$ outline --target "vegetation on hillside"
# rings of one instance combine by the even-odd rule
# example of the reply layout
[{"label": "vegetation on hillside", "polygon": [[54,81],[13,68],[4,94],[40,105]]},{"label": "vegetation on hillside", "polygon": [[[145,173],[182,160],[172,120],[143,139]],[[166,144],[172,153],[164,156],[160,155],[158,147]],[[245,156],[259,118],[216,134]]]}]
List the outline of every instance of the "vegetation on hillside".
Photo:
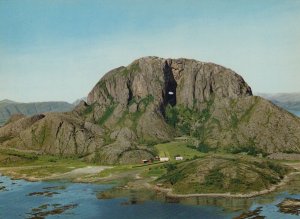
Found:
[{"label": "vegetation on hillside", "polygon": [[165,143],[161,144],[158,144],[154,146],[157,151],[157,152],[160,157],[169,157],[171,161],[175,160],[175,156],[179,155],[183,157],[186,161],[186,159],[191,159],[195,157],[199,157],[205,155],[196,149],[198,148],[193,148],[189,147],[189,143],[184,141],[174,141],[172,142]]},{"label": "vegetation on hillside", "polygon": [[175,193],[185,194],[200,193],[224,193],[228,192],[233,193],[245,193],[267,189],[271,186],[278,183],[290,170],[289,168],[274,162],[243,156],[222,156],[210,156],[189,161],[181,163],[177,163],[172,164],[172,167],[167,168],[167,173],[160,177],[158,181],[168,187],[171,187]]},{"label": "vegetation on hillside", "polygon": [[[9,174],[14,176],[31,177],[37,177],[37,178],[49,176],[53,174],[69,172],[75,168],[83,167],[91,164],[86,163],[77,158],[63,158],[59,156],[45,155],[38,154],[33,152],[27,152],[9,149],[0,149],[0,167],[6,167]],[[0,170],[5,174],[7,170]]]}]

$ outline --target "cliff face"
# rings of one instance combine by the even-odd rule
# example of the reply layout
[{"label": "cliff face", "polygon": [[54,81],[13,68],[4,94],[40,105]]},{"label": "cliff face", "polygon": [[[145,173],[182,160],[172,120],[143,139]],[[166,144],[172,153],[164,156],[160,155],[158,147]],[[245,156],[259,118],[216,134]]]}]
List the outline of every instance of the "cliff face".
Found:
[{"label": "cliff face", "polygon": [[[93,109],[87,119],[92,122],[99,122],[108,128],[114,128],[119,125],[119,121],[124,120],[128,123],[132,122],[131,116],[139,117],[132,128],[136,129],[138,137],[147,139],[156,138],[164,140],[168,140],[172,135],[170,132],[170,127],[166,125],[164,117],[165,109],[168,105],[174,106],[178,105],[199,110],[206,108],[207,102],[214,99],[245,97],[252,95],[251,89],[245,82],[242,77],[232,71],[221,66],[209,63],[204,63],[193,60],[181,59],[175,60],[152,57],[147,57],[135,61],[127,67],[121,67],[113,70],[105,75],[92,90],[88,96],[88,103]],[[103,121],[108,109],[114,110],[109,119]]]},{"label": "cliff face", "polygon": [[[115,69],[105,75],[93,89],[88,96],[88,104],[95,104],[98,106],[109,106],[113,102],[117,103],[124,106],[128,106],[133,100],[136,101],[152,96],[155,107],[164,107],[168,104],[173,105],[180,105],[191,108],[201,109],[203,103],[215,98],[232,98],[243,97],[252,95],[251,89],[242,78],[231,70],[211,63],[204,63],[193,60],[183,59],[174,60],[170,59],[167,60],[154,57],[147,57],[135,61],[127,67],[123,67]],[[99,113],[99,109],[94,111],[94,117],[97,118]]]},{"label": "cliff face", "polygon": [[[83,101],[70,113],[48,113],[28,125],[21,126],[17,124],[29,118],[22,118],[7,125],[0,129],[0,137],[3,146],[26,148],[47,153],[82,157],[104,163],[131,163],[150,158],[155,155],[152,145],[159,142],[168,141],[177,136],[186,135],[197,139],[198,144],[205,144],[214,149],[223,149],[227,150],[254,147],[259,151],[266,153],[271,153],[281,151],[300,151],[300,120],[264,99],[252,96],[252,91],[243,78],[231,70],[215,64],[185,59],[165,59],[154,57],[145,57],[135,61],[127,67],[120,67],[109,72],[99,81],[89,94],[87,103]],[[15,127],[20,127],[17,132],[8,132]]]}]

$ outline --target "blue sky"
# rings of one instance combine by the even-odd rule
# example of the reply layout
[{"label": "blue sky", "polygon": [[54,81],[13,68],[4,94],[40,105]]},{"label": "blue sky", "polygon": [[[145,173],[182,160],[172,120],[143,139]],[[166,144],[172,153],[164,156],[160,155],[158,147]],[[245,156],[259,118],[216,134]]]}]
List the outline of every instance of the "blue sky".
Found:
[{"label": "blue sky", "polygon": [[255,92],[300,92],[300,0],[209,0],[205,1],[195,0],[153,0],[149,1],[135,0],[104,1],[100,0],[0,0],[0,74],[1,78],[0,99],[6,98],[24,102],[58,100],[73,101],[78,98],[86,96],[99,79],[110,69],[123,65],[127,65],[139,57],[152,55],[168,58],[175,58],[184,57],[221,64],[232,69],[244,77]]}]

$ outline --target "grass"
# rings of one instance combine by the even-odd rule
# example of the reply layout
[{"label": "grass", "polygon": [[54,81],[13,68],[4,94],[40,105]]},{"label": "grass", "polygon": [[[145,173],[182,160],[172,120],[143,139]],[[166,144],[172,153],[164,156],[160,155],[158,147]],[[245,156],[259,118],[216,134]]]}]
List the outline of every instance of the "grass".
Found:
[{"label": "grass", "polygon": [[112,174],[114,174],[128,171],[132,170],[134,166],[132,165],[117,165],[112,168],[108,169],[106,169],[102,171],[98,174],[96,175],[99,177],[107,177],[111,175]]},{"label": "grass", "polygon": [[244,153],[248,155],[255,156],[262,155],[264,158],[267,155],[263,150],[256,147],[254,142],[248,141],[251,142],[247,145],[233,146],[225,149],[227,153],[235,154]]},{"label": "grass", "polygon": [[[131,121],[132,123],[131,128],[136,131],[137,131],[137,128],[140,117],[142,116],[146,109],[149,104],[154,101],[154,97],[151,95],[147,95],[147,96],[139,100],[138,100],[135,98],[131,99],[128,104],[129,106],[135,103],[139,105],[138,111],[130,113],[128,109],[124,111],[122,117],[118,120],[117,124],[121,126],[126,126],[126,121]],[[144,107],[141,107],[142,106]]]},{"label": "grass", "polygon": [[56,164],[54,165],[52,164],[44,165],[37,167],[27,168],[20,170],[16,170],[18,174],[18,172],[23,175],[24,173],[26,176],[41,177],[45,177],[50,176],[53,174],[60,174],[68,172],[76,168],[84,167],[87,165],[68,165],[68,163],[61,162],[61,165]]},{"label": "grass", "polygon": [[245,112],[242,116],[241,119],[241,121],[248,122],[249,122],[252,115],[255,109],[255,107],[256,107],[260,100],[259,98],[255,97],[255,101],[254,104],[251,105]]},{"label": "grass", "polygon": [[21,152],[21,151],[6,149],[0,149],[0,167],[8,167],[8,171],[13,170],[14,174],[19,175],[25,175],[28,177],[42,177],[49,176],[55,173],[63,173],[68,172],[75,168],[84,167],[91,164],[82,161],[77,158],[62,158],[58,156],[44,155],[39,155],[35,153]]},{"label": "grass", "polygon": [[95,103],[92,104],[87,106],[83,113],[84,116],[89,114],[92,113],[95,107]]},{"label": "grass", "polygon": [[116,106],[116,104],[113,104],[108,107],[106,109],[102,116],[97,122],[99,125],[103,125],[108,119],[112,114]]},{"label": "grass", "polygon": [[1,154],[3,158],[4,156],[8,157],[11,156],[21,158],[19,159],[34,161],[32,160],[36,160],[38,159],[38,155],[35,153],[22,152],[17,150],[9,149],[0,148],[0,156]]},{"label": "grass", "polygon": [[[206,127],[205,129],[205,124],[208,122],[212,115],[211,114],[211,107],[213,103],[213,100],[211,100],[206,102],[207,107],[200,112],[196,109],[191,109],[182,105],[178,105],[171,107],[173,106],[168,105],[165,110],[165,119],[168,124],[172,127],[178,129],[176,130],[180,131],[182,135],[189,135],[194,137],[202,141],[205,141],[206,136],[209,131]],[[191,124],[201,124],[196,127],[191,126]]]},{"label": "grass", "polygon": [[208,145],[203,143],[200,143],[196,146],[191,144],[190,146],[190,144],[186,145],[190,148],[197,150],[202,153],[216,152],[217,149],[215,148],[213,148]]},{"label": "grass", "polygon": [[218,155],[209,156],[204,158],[178,163],[174,163],[167,167],[167,173],[161,176],[157,181],[162,183],[169,187],[173,188],[173,191],[183,194],[194,193],[224,193],[228,192],[233,193],[243,193],[245,194],[254,191],[259,191],[263,189],[266,189],[280,181],[285,175],[292,170],[275,162],[267,161],[263,159],[254,158],[249,156],[227,155],[222,155],[218,154]]},{"label": "grass", "polygon": [[[175,192],[184,194],[193,193],[216,193],[220,192],[245,193],[252,191],[257,191],[268,187],[273,184],[278,183],[290,170],[284,167],[278,162],[274,162],[243,155],[223,155],[221,154],[207,155],[200,152],[187,146],[187,142],[178,140],[176,141],[153,146],[157,149],[160,156],[168,156],[172,162],[162,163],[131,165],[118,165],[92,176],[94,178],[104,178],[113,175],[116,184],[125,183],[134,180],[137,173],[143,178],[155,182],[161,182],[173,188]],[[43,155],[39,155],[32,153],[28,153],[12,150],[0,149],[0,166],[3,158],[11,157],[16,158],[15,162],[11,162],[8,166],[7,172],[12,171],[14,176],[27,177],[38,177],[38,178],[50,176],[53,174],[60,174],[68,172],[76,168],[84,167],[91,164],[76,159],[68,158],[62,158],[58,156]],[[174,162],[174,156],[179,154],[184,157],[186,161],[180,162]],[[202,158],[196,159],[190,159],[196,156]],[[255,184],[253,181],[254,176],[255,177]],[[153,181],[153,177],[158,180]]]},{"label": "grass", "polygon": [[223,184],[224,174],[217,169],[212,169],[205,177],[205,181],[204,183],[208,190],[209,190],[209,187],[212,187],[212,189],[216,189],[216,188],[220,190],[221,188],[222,190]]},{"label": "grass", "polygon": [[233,128],[237,128],[239,123],[239,120],[236,114],[232,114],[231,117],[231,125]]},{"label": "grass", "polygon": [[164,166],[163,165],[160,165],[156,166],[152,166],[146,169],[142,174],[142,176],[147,178],[148,177],[156,177],[156,178],[161,176],[166,173],[166,170]]},{"label": "grass", "polygon": [[138,62],[135,62],[133,63],[129,66],[126,68],[124,68],[121,72],[122,75],[127,76],[132,73],[140,72],[141,70],[141,69]]},{"label": "grass", "polygon": [[182,156],[185,159],[191,159],[195,157],[196,156],[203,156],[204,154],[192,148],[188,147],[188,143],[187,142],[179,141],[173,141],[175,142],[170,142],[162,144],[158,144],[154,146],[157,151],[158,151],[158,155],[161,157],[169,157],[171,161],[174,161],[175,160],[175,156],[178,155]]}]

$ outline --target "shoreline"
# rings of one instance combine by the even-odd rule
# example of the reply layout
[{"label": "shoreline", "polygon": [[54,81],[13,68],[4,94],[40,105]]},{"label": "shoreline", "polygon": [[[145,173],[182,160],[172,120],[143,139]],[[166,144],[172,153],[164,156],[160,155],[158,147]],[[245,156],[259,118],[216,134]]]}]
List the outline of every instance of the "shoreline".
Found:
[{"label": "shoreline", "polygon": [[[164,193],[166,197],[175,198],[190,198],[197,197],[220,198],[250,198],[268,194],[283,186],[289,182],[292,176],[300,174],[300,170],[295,172],[288,173],[278,184],[273,185],[269,188],[244,194],[231,194],[230,192],[226,193],[206,193],[184,194],[177,194],[173,192],[171,188],[166,188],[155,185],[150,184],[149,182],[140,184],[142,187],[156,191]],[[54,174],[50,176],[42,177],[38,177],[28,176],[20,174],[21,175],[16,175],[12,172],[8,172],[4,173],[1,170],[4,170],[8,168],[0,168],[0,175],[9,177],[13,180],[18,180],[22,179],[31,182],[47,181],[56,180],[69,180],[75,183],[97,183],[98,180],[83,180],[82,176],[99,173],[107,169],[113,168],[110,166],[86,166],[88,167],[78,168],[73,170],[69,172],[58,174]],[[99,182],[102,178],[103,179],[108,177],[99,178]],[[136,187],[130,188],[134,189],[138,187]]]},{"label": "shoreline", "polygon": [[[43,177],[27,176],[24,174],[16,174],[12,171],[7,172],[3,173],[1,170],[3,170],[11,168],[12,167],[6,167],[0,168],[0,176],[2,175],[5,176],[9,177],[13,180],[20,180],[22,179],[31,182],[37,182],[55,180],[69,180],[73,182],[72,179],[76,179],[80,177],[92,174],[97,174],[107,169],[114,168],[110,166],[86,166],[88,167],[77,168],[68,172],[58,174],[58,173]],[[82,183],[91,183],[93,182],[88,182],[83,180],[81,181],[77,181],[75,182]],[[27,168],[38,167],[36,166],[28,166]],[[23,167],[19,167],[20,168],[25,168]],[[15,168],[19,168],[17,167],[15,167]]]},{"label": "shoreline", "polygon": [[275,191],[277,189],[282,186],[283,186],[290,181],[291,176],[300,174],[299,170],[298,172],[294,172],[290,173],[283,178],[278,184],[272,186],[268,189],[266,189],[259,191],[252,192],[245,194],[241,194],[221,193],[205,193],[185,194],[179,194],[173,193],[172,189],[170,188],[164,188],[154,185],[156,186],[148,185],[153,189],[160,192],[165,193],[166,196],[172,198],[189,198],[198,197],[219,198],[250,198],[268,194]]}]

